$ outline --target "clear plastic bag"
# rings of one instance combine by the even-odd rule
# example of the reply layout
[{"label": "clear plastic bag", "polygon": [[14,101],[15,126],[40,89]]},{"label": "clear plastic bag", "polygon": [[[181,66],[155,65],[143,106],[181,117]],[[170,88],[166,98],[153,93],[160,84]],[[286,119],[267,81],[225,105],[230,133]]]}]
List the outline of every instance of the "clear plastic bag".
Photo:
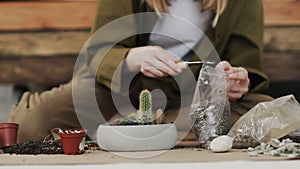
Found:
[{"label": "clear plastic bag", "polygon": [[233,148],[243,148],[254,147],[258,145],[262,142],[266,143],[272,139],[278,139],[300,128],[300,106],[299,104],[293,95],[288,95],[274,100],[269,102],[262,102],[258,104],[254,107],[237,121],[229,131],[228,135],[234,138]]},{"label": "clear plastic bag", "polygon": [[300,128],[298,129],[297,130],[292,132],[287,135],[287,137],[291,139],[295,142],[296,142],[300,143]]},{"label": "clear plastic bag", "polygon": [[201,69],[194,95],[193,102],[191,105],[191,111],[189,116],[193,131],[202,147],[208,149],[211,141],[215,138],[221,135],[227,134],[230,128],[230,121],[231,117],[230,106],[227,98],[226,89],[227,78],[224,72],[216,70],[212,67],[206,66]]}]

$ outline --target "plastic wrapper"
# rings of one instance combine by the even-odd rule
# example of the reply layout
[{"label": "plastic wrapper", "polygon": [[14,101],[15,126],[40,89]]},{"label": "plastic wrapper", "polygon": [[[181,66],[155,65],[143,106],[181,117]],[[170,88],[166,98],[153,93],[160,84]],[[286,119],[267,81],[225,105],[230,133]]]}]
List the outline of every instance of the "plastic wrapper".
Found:
[{"label": "plastic wrapper", "polygon": [[221,135],[227,134],[230,128],[230,123],[231,115],[229,103],[227,98],[226,89],[226,76],[224,72],[216,70],[212,67],[206,66],[201,69],[197,83],[194,95],[193,102],[191,105],[190,120],[190,124],[192,125],[192,129],[198,140],[201,146],[208,149],[211,141],[215,138]]},{"label": "plastic wrapper", "polygon": [[228,135],[234,138],[233,148],[245,148],[258,146],[262,142],[266,143],[272,139],[278,139],[300,128],[300,106],[299,104],[293,95],[288,95],[274,100],[269,102],[262,102],[258,104],[249,111],[238,120],[229,131]]}]

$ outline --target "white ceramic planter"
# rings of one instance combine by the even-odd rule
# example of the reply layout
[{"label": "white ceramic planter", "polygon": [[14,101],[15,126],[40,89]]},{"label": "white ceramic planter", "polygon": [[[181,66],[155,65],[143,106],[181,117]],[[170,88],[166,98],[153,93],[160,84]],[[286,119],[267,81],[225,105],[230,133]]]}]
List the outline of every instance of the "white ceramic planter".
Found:
[{"label": "white ceramic planter", "polygon": [[177,130],[175,124],[160,124],[156,125],[137,125],[119,126],[99,125],[97,132],[97,140],[98,144],[102,149],[110,151],[138,151],[159,150],[170,149],[176,145],[177,139]]}]

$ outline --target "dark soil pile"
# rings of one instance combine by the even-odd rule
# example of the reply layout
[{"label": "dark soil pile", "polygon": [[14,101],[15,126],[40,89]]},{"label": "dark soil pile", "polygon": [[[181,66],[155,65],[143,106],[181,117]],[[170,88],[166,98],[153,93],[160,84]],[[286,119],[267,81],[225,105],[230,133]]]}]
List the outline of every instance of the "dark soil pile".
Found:
[{"label": "dark soil pile", "polygon": [[51,140],[49,141],[31,141],[20,143],[10,147],[6,147],[2,149],[4,153],[17,154],[34,154],[32,155],[41,154],[63,154],[62,146],[60,140],[53,141]]}]

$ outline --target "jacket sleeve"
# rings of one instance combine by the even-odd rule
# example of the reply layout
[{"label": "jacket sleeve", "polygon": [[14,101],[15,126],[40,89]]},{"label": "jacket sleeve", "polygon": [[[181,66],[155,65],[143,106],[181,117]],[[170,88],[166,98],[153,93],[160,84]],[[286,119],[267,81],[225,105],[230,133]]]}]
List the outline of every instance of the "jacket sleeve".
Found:
[{"label": "jacket sleeve", "polygon": [[[250,84],[249,92],[259,92],[267,87],[269,83],[268,77],[266,75],[263,71],[263,30],[264,26],[263,21],[263,11],[262,4],[261,0],[245,0],[243,7],[232,29],[232,32],[228,40],[222,56],[221,56],[223,60],[227,60],[234,66],[238,66],[246,68],[249,72]],[[231,2],[236,2],[235,0]]]},{"label": "jacket sleeve", "polygon": [[[96,77],[96,81],[104,85],[109,88],[112,88],[112,80],[113,76],[117,74],[115,71],[122,62],[131,48],[135,46],[135,40],[132,36],[125,39],[119,39],[123,32],[127,31],[126,25],[119,24],[119,26],[105,27],[111,23],[118,21],[118,19],[124,16],[131,14],[133,10],[131,0],[98,0],[97,7],[96,17],[92,29],[92,35],[89,40],[88,44],[87,52],[90,58],[91,58],[88,62],[88,66]],[[114,89],[118,90],[118,86]],[[121,76],[116,79],[121,78]]]}]

